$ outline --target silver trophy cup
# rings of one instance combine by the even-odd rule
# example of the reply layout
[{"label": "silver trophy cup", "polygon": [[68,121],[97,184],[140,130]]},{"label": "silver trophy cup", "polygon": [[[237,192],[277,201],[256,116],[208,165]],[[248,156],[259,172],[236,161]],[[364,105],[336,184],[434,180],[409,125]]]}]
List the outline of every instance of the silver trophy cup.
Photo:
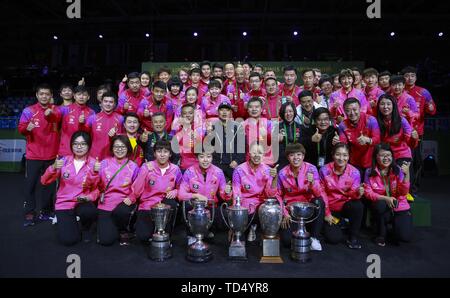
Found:
[{"label": "silver trophy cup", "polygon": [[187,259],[192,262],[201,263],[207,262],[211,260],[213,256],[207,244],[203,242],[203,238],[208,235],[209,229],[212,225],[214,218],[214,208],[212,208],[212,214],[207,208],[207,202],[203,201],[195,200],[191,200],[191,204],[193,205],[193,209],[189,211],[186,216],[186,208],[184,203],[183,216],[186,223],[190,230],[194,235],[197,240],[188,247]]},{"label": "silver trophy cup", "polygon": [[291,221],[298,224],[297,229],[292,231],[291,248],[291,258],[295,261],[303,263],[310,261],[310,250],[311,240],[310,233],[306,229],[305,224],[314,221],[318,215],[314,219],[308,220],[313,216],[315,211],[320,208],[320,207],[308,202],[296,202],[288,205],[288,209],[291,216]]},{"label": "silver trophy cup", "polygon": [[[235,261],[247,261],[247,256],[245,244],[245,240],[241,239],[248,228],[250,224],[248,222],[248,209],[241,206],[241,202],[240,197],[236,197],[234,206],[227,206],[227,203],[223,203],[221,209],[220,209],[222,217],[225,223],[232,233],[232,239],[230,243],[228,256],[230,260]],[[223,212],[224,206],[226,206],[226,217]],[[250,221],[251,223],[256,213],[256,211]]]},{"label": "silver trophy cup", "polygon": [[165,232],[166,225],[168,224],[171,209],[170,206],[162,203],[154,205],[151,209],[151,215],[155,225],[155,232],[152,237],[152,240],[150,248],[150,259],[157,261],[163,261],[171,257],[172,257],[170,238],[169,234]]},{"label": "silver trophy cup", "polygon": [[278,233],[281,224],[282,218],[282,212],[281,207],[278,202],[275,198],[268,198],[264,203],[260,205],[258,212],[260,222],[263,235],[263,255],[260,262],[265,263],[281,263],[283,262],[280,255],[280,239]]}]

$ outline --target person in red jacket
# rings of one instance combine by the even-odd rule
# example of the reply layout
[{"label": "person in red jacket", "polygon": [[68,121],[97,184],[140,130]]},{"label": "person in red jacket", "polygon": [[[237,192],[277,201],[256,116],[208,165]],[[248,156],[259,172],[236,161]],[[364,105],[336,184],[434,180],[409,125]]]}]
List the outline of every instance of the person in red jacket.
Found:
[{"label": "person in red jacket", "polygon": [[[25,219],[24,226],[30,226],[34,225],[36,202],[36,188],[38,185],[40,177],[45,170],[49,166],[54,162],[58,149],[59,139],[58,126],[61,116],[59,111],[54,105],[49,103],[52,96],[52,90],[50,86],[43,84],[37,87],[36,92],[37,103],[24,109],[20,118],[18,129],[19,132],[26,137],[26,164],[25,187],[24,213]],[[53,210],[53,202],[52,198],[56,184],[51,184],[41,188],[41,198],[42,202],[41,211],[39,217],[40,220],[48,220]]]},{"label": "person in red jacket", "polygon": [[394,153],[388,144],[378,144],[373,153],[373,166],[365,172],[365,197],[372,202],[372,206],[377,224],[378,235],[375,239],[376,244],[380,246],[385,246],[385,242],[387,231],[387,224],[392,221],[395,238],[395,241],[410,242],[413,235],[413,230],[412,217],[409,204],[406,198],[410,185],[409,162],[404,162],[400,167],[395,164],[394,159]]},{"label": "person in red jacket", "polygon": [[95,113],[93,110],[86,105],[89,99],[89,94],[87,90],[84,86],[79,85],[75,88],[74,93],[75,102],[70,105],[66,106],[60,106],[59,109],[61,113],[62,117],[61,122],[61,135],[60,144],[58,152],[58,155],[62,156],[71,155],[70,141],[71,137],[75,132],[80,130],[87,131],[86,123],[87,119]]},{"label": "person in red jacket", "polygon": [[139,107],[140,102],[146,98],[146,94],[149,94],[145,90],[141,88],[141,84],[140,75],[138,72],[133,72],[127,75],[127,82],[128,88],[123,93],[119,94],[118,104],[117,108],[117,112],[123,115],[128,112],[132,112],[136,113]]},{"label": "person in red jacket", "polygon": [[378,83],[381,89],[386,93],[392,92],[391,91],[390,81],[391,73],[388,71],[384,71],[380,73],[379,74],[378,79]]},{"label": "person in red jacket", "polygon": [[354,98],[349,98],[345,100],[343,107],[347,117],[339,126],[339,141],[350,145],[350,163],[354,166],[358,168],[363,176],[365,169],[370,167],[371,163],[371,158],[374,146],[380,142],[380,133],[378,124],[376,118],[367,115],[361,112],[360,109],[361,105],[358,99]]}]

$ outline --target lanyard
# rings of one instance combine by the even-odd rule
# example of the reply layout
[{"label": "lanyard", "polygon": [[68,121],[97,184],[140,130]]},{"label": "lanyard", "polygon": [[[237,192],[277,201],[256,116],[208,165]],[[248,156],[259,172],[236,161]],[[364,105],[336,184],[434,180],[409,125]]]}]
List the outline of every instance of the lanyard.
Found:
[{"label": "lanyard", "polygon": [[[295,90],[295,86],[294,86],[292,91],[290,97],[294,97]],[[283,85],[282,93],[282,97],[286,96],[283,94],[285,94],[284,91],[284,87]]]},{"label": "lanyard", "polygon": [[[267,107],[268,115],[270,118],[268,119],[271,119],[272,118],[270,106],[270,102],[269,97],[267,97],[266,105]],[[276,103],[276,111],[278,111],[278,100]]]},{"label": "lanyard", "polygon": [[[285,139],[286,147],[288,144],[288,133],[286,124],[284,122],[283,126],[284,124],[284,130],[286,134]],[[296,143],[296,128],[294,123],[293,141],[293,143]]]},{"label": "lanyard", "polygon": [[386,194],[389,198],[391,196],[390,191],[390,178],[388,173],[387,182],[385,177],[382,173],[381,175],[386,192]]},{"label": "lanyard", "polygon": [[[155,144],[157,140],[156,139],[156,133],[153,133],[153,135],[152,139],[153,139],[152,143]],[[165,133],[163,133],[163,137],[159,139],[167,140],[167,137]]]}]

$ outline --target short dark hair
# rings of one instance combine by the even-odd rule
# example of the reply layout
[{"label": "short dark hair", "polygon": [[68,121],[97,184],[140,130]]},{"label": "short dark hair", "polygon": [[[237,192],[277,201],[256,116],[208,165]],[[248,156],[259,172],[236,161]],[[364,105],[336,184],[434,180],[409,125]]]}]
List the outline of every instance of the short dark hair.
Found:
[{"label": "short dark hair", "polygon": [[343,148],[347,150],[347,152],[350,152],[350,148],[348,144],[340,142],[338,143],[334,146],[333,146],[331,154],[334,155],[339,148]]},{"label": "short dark hair", "polygon": [[170,79],[169,80],[167,84],[167,86],[170,92],[172,86],[179,86],[180,90],[181,89],[183,88],[183,84],[180,79],[176,76]]},{"label": "short dark hair", "polygon": [[170,141],[163,139],[159,139],[161,140],[157,140],[153,148],[153,152],[157,152],[155,151],[163,149],[169,150],[172,155],[172,150]]},{"label": "short dark hair", "polygon": [[168,66],[162,66],[164,67],[160,67],[157,72],[157,74],[158,78],[160,74],[164,72],[169,73],[167,74],[171,75],[171,71],[170,68],[166,67]]},{"label": "short dark hair", "polygon": [[361,75],[361,72],[359,68],[357,67],[352,67],[351,69],[352,71],[356,71],[360,73]]},{"label": "short dark hair", "polygon": [[395,76],[390,77],[390,84],[393,85],[398,83],[402,83],[405,84],[405,80],[404,76],[399,75],[395,75]]},{"label": "short dark hair", "polygon": [[313,93],[309,90],[302,90],[304,91],[300,92],[298,96],[299,100],[304,97],[313,97]]},{"label": "short dark hair", "polygon": [[185,94],[187,94],[190,90],[194,90],[198,96],[198,89],[195,87],[191,86],[189,87],[185,90]]},{"label": "short dark hair", "polygon": [[383,72],[379,73],[379,77],[385,76],[389,76],[390,78],[391,74],[389,71],[381,71]]},{"label": "short dark hair", "polygon": [[379,75],[378,71],[374,68],[368,68],[363,71],[363,77],[368,77],[374,75],[378,77]]},{"label": "short dark hair", "polygon": [[312,116],[314,120],[317,120],[320,115],[325,113],[326,114],[330,117],[331,117],[330,111],[326,108],[324,107],[320,107],[318,108],[313,111],[313,115]]},{"label": "short dark hair", "polygon": [[314,77],[315,75],[315,71],[311,68],[306,68],[308,69],[304,69],[301,74],[302,76],[302,77],[308,72],[312,72]]},{"label": "short dark hair", "polygon": [[[63,89],[67,88],[71,89],[72,93],[73,91],[73,86],[69,83],[65,83],[61,84],[61,85],[59,89],[59,93],[61,93]],[[37,91],[37,88],[36,89]]]},{"label": "short dark hair", "polygon": [[261,107],[263,104],[262,100],[258,97],[251,97],[247,104],[247,108],[252,102],[256,102],[260,103]]},{"label": "short dark hair", "polygon": [[127,150],[127,157],[129,157],[132,153],[133,152],[131,144],[129,138],[125,135],[117,135],[113,136],[110,142],[110,152],[113,156],[114,155],[113,150],[113,148],[115,141],[119,140],[121,142],[126,146]]},{"label": "short dark hair", "polygon": [[117,103],[117,96],[114,92],[109,91],[105,92],[102,96],[102,101],[103,99],[103,98],[107,97],[111,97],[113,98],[115,103]]},{"label": "short dark hair", "polygon": [[189,76],[190,76],[194,73],[202,74],[201,73],[201,69],[199,68],[194,68],[189,71]]},{"label": "short dark hair", "polygon": [[242,64],[242,66],[246,64],[252,69],[253,67],[252,63],[248,61],[244,61]]},{"label": "short dark hair", "polygon": [[323,83],[328,82],[333,85],[333,81],[331,76],[327,75],[324,75],[324,77],[323,75],[319,81],[319,85],[320,87]]},{"label": "short dark hair", "polygon": [[377,175],[376,171],[377,165],[377,156],[378,154],[381,150],[388,151],[392,154],[392,162],[389,167],[389,172],[391,169],[396,176],[400,175],[400,170],[398,166],[397,166],[395,162],[394,153],[390,145],[385,143],[381,143],[376,145],[373,151],[372,158],[372,167],[371,167],[369,176],[372,177]]},{"label": "short dark hair", "polygon": [[222,69],[223,71],[224,66],[222,64],[218,63],[214,63],[212,66],[213,69],[216,68]]},{"label": "short dark hair", "polygon": [[157,112],[153,114],[151,118],[152,120],[154,117],[161,116],[166,120],[166,116],[164,112]]},{"label": "short dark hair", "polygon": [[339,83],[343,77],[352,77],[353,81],[355,80],[355,77],[352,70],[350,69],[342,69],[340,73],[339,74]]},{"label": "short dark hair", "polygon": [[103,85],[99,85],[97,89],[97,91],[102,90],[112,91],[111,90],[110,85],[106,84],[101,84]]},{"label": "short dark hair", "polygon": [[132,72],[127,75],[128,80],[138,78],[140,79],[140,73],[136,72]]},{"label": "short dark hair", "polygon": [[82,85],[79,85],[75,87],[73,91],[75,93],[73,94],[80,93],[88,93],[88,91],[86,87]]},{"label": "short dark hair", "polygon": [[280,111],[279,114],[280,118],[284,121],[286,121],[285,116],[286,109],[290,106],[293,110],[294,115],[294,119],[296,118],[297,114],[297,112],[295,104],[292,102],[286,101],[285,103],[281,105]]},{"label": "short dark hair", "polygon": [[249,76],[249,79],[253,77],[258,77],[261,81],[261,75],[259,73],[255,72],[251,72]]},{"label": "short dark hair", "polygon": [[221,89],[222,87],[220,82],[216,80],[211,80],[208,85],[208,89],[214,88],[215,87]]},{"label": "short dark hair", "polygon": [[297,71],[295,67],[291,65],[287,65],[283,67],[283,74],[288,71],[294,71],[297,76]]},{"label": "short dark hair", "polygon": [[360,108],[361,106],[361,104],[357,98],[351,97],[349,98],[347,98],[344,102],[343,106],[344,108],[351,104],[357,103],[359,106]]},{"label": "short dark hair", "polygon": [[146,71],[144,71],[140,73],[140,77],[141,79],[142,75],[147,75],[151,80],[151,76],[150,72]]},{"label": "short dark hair", "polygon": [[72,134],[70,142],[71,150],[73,154],[73,144],[77,138],[81,136],[87,144],[88,146],[88,151],[91,147],[92,141],[90,134],[84,131],[76,131],[76,132]]},{"label": "short dark hair", "polygon": [[302,153],[304,156],[306,153],[306,151],[304,147],[301,143],[289,143],[291,144],[287,144],[285,151],[285,155],[287,159],[289,155],[295,153]]},{"label": "short dark hair", "polygon": [[195,112],[195,107],[194,105],[189,103],[186,103],[181,106],[181,111],[186,108],[192,108]]},{"label": "short dark hair", "polygon": [[36,88],[36,93],[38,93],[41,89],[45,89],[50,91],[51,94],[53,94],[53,91],[50,85],[45,83],[41,83],[43,84],[39,84]]},{"label": "short dark hair", "polygon": [[415,73],[415,74],[417,73],[417,69],[416,68],[411,66],[408,66],[406,67],[401,70],[401,74],[404,75],[407,73]]},{"label": "short dark hair", "polygon": [[159,88],[164,90],[165,92],[167,88],[167,86],[163,81],[159,81],[159,80],[155,82],[154,82],[152,86],[152,90],[156,89],[154,88]]},{"label": "short dark hair", "polygon": [[127,118],[132,117],[137,118],[139,121],[139,117],[136,113],[132,112],[127,112],[124,116],[124,123],[126,122]]},{"label": "short dark hair", "polygon": [[205,65],[209,65],[207,66],[211,67],[211,62],[206,60],[204,61],[202,61],[199,65],[201,70],[201,68]]}]

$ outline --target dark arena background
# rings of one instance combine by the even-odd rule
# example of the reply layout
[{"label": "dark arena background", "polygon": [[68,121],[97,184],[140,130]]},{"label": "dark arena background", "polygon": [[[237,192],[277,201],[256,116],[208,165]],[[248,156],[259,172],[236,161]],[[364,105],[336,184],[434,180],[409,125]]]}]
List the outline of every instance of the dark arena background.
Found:
[{"label": "dark arena background", "polygon": [[[450,7],[447,1],[374,0],[328,1],[248,0],[244,1],[156,0],[39,1],[1,0],[0,5],[0,30],[2,34],[0,52],[0,183],[2,189],[0,212],[0,277],[7,278],[69,277],[180,278],[169,291],[183,295],[182,286],[192,280],[191,294],[197,290],[192,284],[213,283],[225,290],[224,282],[252,278],[251,282],[274,282],[271,278],[370,277],[450,277],[450,222],[449,211],[450,157]],[[158,79],[157,70],[166,66],[175,77],[180,69],[205,60],[222,64],[229,61],[236,65],[248,62],[273,70],[279,82],[284,82],[283,67],[291,64],[298,72],[296,85],[303,86],[302,71],[309,68],[319,68],[323,76],[339,74],[341,69],[357,67],[361,70],[374,67],[378,72],[389,71],[393,77],[408,65],[417,69],[417,85],[425,88],[431,93],[437,112],[433,115],[425,114],[425,128],[421,145],[422,164],[420,187],[410,203],[413,220],[413,236],[411,242],[398,244],[387,239],[384,248],[373,241],[374,221],[367,218],[368,227],[360,230],[361,249],[349,249],[345,243],[331,244],[321,238],[322,251],[311,251],[311,261],[304,264],[290,260],[290,247],[281,246],[282,264],[259,263],[263,250],[260,230],[255,243],[247,243],[248,261],[232,263],[228,258],[227,231],[216,232],[214,238],[205,240],[215,257],[204,265],[187,261],[186,230],[179,208],[174,231],[171,237],[173,258],[157,263],[148,258],[148,244],[144,245],[130,232],[130,245],[122,246],[117,242],[110,246],[96,244],[96,223],[91,228],[92,242],[81,241],[71,247],[58,243],[56,223],[36,219],[33,226],[24,227],[25,154],[26,138],[18,130],[19,121],[25,108],[37,103],[35,87],[45,82],[53,88],[53,101],[60,106],[62,102],[59,90],[62,83],[84,84],[90,96],[88,106],[95,105],[97,87],[105,83],[116,95],[123,76],[132,72],[150,71],[152,83]],[[37,212],[40,207],[39,195],[41,186],[37,184]]]}]

